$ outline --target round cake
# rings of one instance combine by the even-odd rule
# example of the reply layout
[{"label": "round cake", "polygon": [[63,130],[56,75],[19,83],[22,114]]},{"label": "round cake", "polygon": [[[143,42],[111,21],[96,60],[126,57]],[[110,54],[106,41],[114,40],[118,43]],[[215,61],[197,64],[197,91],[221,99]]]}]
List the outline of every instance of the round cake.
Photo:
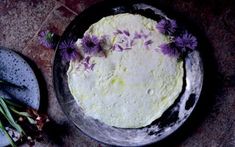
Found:
[{"label": "round cake", "polygon": [[160,49],[159,46],[170,42],[169,37],[163,34],[156,28],[157,22],[153,20],[140,15],[130,14],[126,13],[111,16],[107,16],[90,26],[88,30],[84,33],[84,37],[77,40],[76,45],[77,51],[81,56],[80,60],[71,60],[69,68],[67,72],[68,78],[68,83],[71,93],[86,116],[91,117],[111,126],[122,128],[138,128],[146,126],[150,124],[161,116],[175,101],[182,90],[184,70],[183,69],[183,61],[173,57],[165,55]]}]

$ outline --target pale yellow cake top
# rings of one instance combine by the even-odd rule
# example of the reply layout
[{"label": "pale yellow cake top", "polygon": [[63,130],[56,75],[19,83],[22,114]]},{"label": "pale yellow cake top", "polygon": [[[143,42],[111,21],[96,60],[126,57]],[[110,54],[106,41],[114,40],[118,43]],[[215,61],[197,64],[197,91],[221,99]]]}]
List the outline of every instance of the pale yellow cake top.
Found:
[{"label": "pale yellow cake top", "polygon": [[[171,57],[162,54],[158,47],[161,44],[165,43],[169,40],[155,28],[157,22],[142,16],[125,13],[112,16],[105,17],[92,25],[90,27],[86,32],[85,35],[95,35],[100,38],[105,36],[105,41],[102,45],[102,47],[106,52],[106,57],[94,56],[90,56],[90,62],[95,65],[92,70],[86,70],[79,61],[71,61],[69,69],[67,73],[68,77],[68,82],[70,90],[79,105],[87,116],[92,117],[108,125],[123,128],[137,128],[146,126],[161,116],[165,110],[171,106],[179,95],[182,89],[183,81],[183,62]],[[76,44],[79,49],[82,49],[81,41],[79,38]],[[142,34],[142,37],[138,39],[138,34]],[[119,51],[120,47],[125,49],[123,51]],[[79,52],[84,56],[87,56],[81,51]],[[118,33],[118,31],[125,32],[126,33]]]}]

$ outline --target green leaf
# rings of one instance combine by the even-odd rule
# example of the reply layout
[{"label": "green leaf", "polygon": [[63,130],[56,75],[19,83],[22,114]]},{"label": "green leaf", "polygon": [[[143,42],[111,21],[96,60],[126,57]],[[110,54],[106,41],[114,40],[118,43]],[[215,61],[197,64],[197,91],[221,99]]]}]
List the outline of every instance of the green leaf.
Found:
[{"label": "green leaf", "polygon": [[5,128],[2,123],[0,119],[0,128],[4,133],[7,137],[10,142],[10,143],[12,147],[16,147],[16,146],[13,140],[5,129]]},{"label": "green leaf", "polygon": [[7,99],[3,99],[8,106],[11,106],[19,108],[23,108],[21,105],[17,104],[11,100]]},{"label": "green leaf", "polygon": [[14,107],[9,107],[13,112],[21,116],[22,116],[26,117],[28,121],[32,124],[36,124],[37,122],[33,119],[31,117],[29,113],[25,112],[20,112],[13,108]]},{"label": "green leaf", "polygon": [[31,118],[29,117],[27,117],[27,118],[30,123],[35,125],[36,123],[37,125],[37,122]]},{"label": "green leaf", "polygon": [[49,32],[46,34],[46,39],[48,42],[52,42],[54,34],[55,33]]},{"label": "green leaf", "polygon": [[28,114],[30,113],[25,112],[21,112],[17,111],[14,107],[10,106],[9,108],[15,113],[21,116],[28,117],[32,117]]},{"label": "green leaf", "polygon": [[17,124],[11,114],[7,106],[2,97],[0,97],[0,104],[1,108],[0,106],[0,111],[12,126],[21,134],[23,134],[21,133],[25,134],[23,130],[20,126],[20,125]]}]

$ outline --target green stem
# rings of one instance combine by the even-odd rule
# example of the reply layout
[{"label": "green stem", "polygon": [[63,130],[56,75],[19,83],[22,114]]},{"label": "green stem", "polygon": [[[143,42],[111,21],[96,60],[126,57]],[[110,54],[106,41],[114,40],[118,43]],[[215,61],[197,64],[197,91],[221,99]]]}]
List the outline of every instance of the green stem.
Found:
[{"label": "green stem", "polygon": [[18,108],[22,108],[22,106],[13,102],[12,100],[7,99],[3,99],[8,106],[12,106]]},{"label": "green stem", "polygon": [[4,133],[8,139],[12,147],[16,147],[16,146],[13,140],[5,129],[5,128],[0,120],[0,128]]},{"label": "green stem", "polygon": [[10,106],[9,108],[15,113],[21,116],[22,116],[26,117],[28,121],[32,124],[36,124],[36,121],[32,119],[32,117],[26,112],[20,112],[15,109],[14,108]]},{"label": "green stem", "polygon": [[21,133],[25,134],[23,130],[20,125],[17,124],[11,114],[7,106],[2,97],[0,97],[0,104],[1,108],[0,106],[0,111],[12,126],[21,134],[23,134]]},{"label": "green stem", "polygon": [[21,112],[17,111],[14,107],[10,106],[9,108],[11,108],[9,109],[13,111],[11,112],[13,112],[19,115],[19,116],[30,117],[32,117],[26,112]]}]

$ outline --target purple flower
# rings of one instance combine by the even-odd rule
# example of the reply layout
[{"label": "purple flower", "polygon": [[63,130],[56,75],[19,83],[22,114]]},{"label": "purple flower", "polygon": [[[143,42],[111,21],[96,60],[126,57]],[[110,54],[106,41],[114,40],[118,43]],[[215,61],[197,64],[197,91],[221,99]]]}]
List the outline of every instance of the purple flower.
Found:
[{"label": "purple flower", "polygon": [[141,39],[142,38],[142,34],[141,34],[137,32],[135,32],[134,37],[134,39]]},{"label": "purple flower", "polygon": [[186,51],[186,48],[188,48],[192,50],[194,50],[197,46],[198,42],[197,44],[197,40],[196,37],[192,35],[187,32],[185,32],[182,36],[178,37],[175,38],[175,42],[176,46],[177,46],[183,49],[182,50],[182,51]]},{"label": "purple flower", "polygon": [[118,28],[116,32],[114,32],[114,35],[123,34],[123,32],[119,29]]},{"label": "purple flower", "polygon": [[113,46],[113,50],[117,51],[121,51],[120,52],[124,50],[124,49],[121,45],[117,44],[114,44]]},{"label": "purple flower", "polygon": [[140,33],[143,38],[146,39],[149,37],[149,32],[148,34],[146,33],[142,30],[141,29]]},{"label": "purple flower", "polygon": [[123,32],[126,36],[130,36],[130,34],[128,30],[124,30]]},{"label": "purple flower", "polygon": [[171,35],[176,31],[177,25],[175,20],[169,20],[163,19],[158,23],[157,23],[156,27],[159,31],[160,33],[168,35]]},{"label": "purple flower", "polygon": [[149,40],[144,43],[146,47],[147,46],[150,45],[154,42],[151,40]]},{"label": "purple flower", "polygon": [[179,52],[177,47],[176,47],[174,43],[169,43],[167,44],[163,44],[158,47],[160,47],[163,54],[166,55],[170,56],[171,57],[179,57],[180,56],[180,52]]},{"label": "purple flower", "polygon": [[61,48],[61,54],[63,59],[67,61],[74,60],[78,58],[79,57],[79,53],[77,51],[75,46],[75,42],[72,40],[67,40],[63,42],[62,42],[59,47],[60,50]]},{"label": "purple flower", "polygon": [[122,34],[128,36],[130,36],[130,34],[128,30],[123,30],[123,31],[119,29],[117,29],[115,33],[114,31],[114,35],[117,35]]},{"label": "purple flower", "polygon": [[146,39],[149,37],[149,34],[147,34],[142,30],[139,32],[135,32],[133,40],[134,39],[143,39],[141,38]]},{"label": "purple flower", "polygon": [[93,70],[95,64],[93,63],[92,65],[90,62],[90,57],[88,56],[84,58],[81,63],[84,65],[85,70]]},{"label": "purple flower", "polygon": [[39,43],[45,47],[48,48],[55,48],[56,44],[56,42],[55,42],[53,37],[56,35],[48,30],[44,30],[46,31],[40,31],[38,35],[39,39],[38,37],[39,41]]},{"label": "purple flower", "polygon": [[134,46],[135,42],[135,39],[133,39],[130,41],[130,45],[133,46]]},{"label": "purple flower", "polygon": [[102,51],[101,43],[101,39],[100,41],[97,36],[91,35],[93,36],[87,35],[82,38],[82,43],[83,49],[86,54],[95,54],[101,51]]}]

